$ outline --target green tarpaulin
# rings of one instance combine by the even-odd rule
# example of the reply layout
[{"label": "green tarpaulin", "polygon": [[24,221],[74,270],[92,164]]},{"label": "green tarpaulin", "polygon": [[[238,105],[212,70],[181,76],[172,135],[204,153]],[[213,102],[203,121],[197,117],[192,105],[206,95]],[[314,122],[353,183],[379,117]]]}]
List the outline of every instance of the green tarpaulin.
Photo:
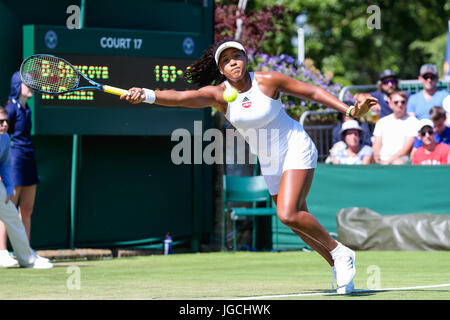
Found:
[{"label": "green tarpaulin", "polygon": [[[342,209],[352,207],[368,208],[382,215],[389,215],[419,213],[450,214],[450,166],[445,165],[437,166],[414,166],[410,165],[398,166],[383,166],[379,165],[357,166],[333,165],[319,164],[315,171],[315,177],[307,201],[309,210],[332,235],[337,236],[336,213]],[[272,239],[275,244],[276,231],[279,231],[278,237],[279,249],[298,249],[306,245],[292,231],[280,223],[272,223]]]}]

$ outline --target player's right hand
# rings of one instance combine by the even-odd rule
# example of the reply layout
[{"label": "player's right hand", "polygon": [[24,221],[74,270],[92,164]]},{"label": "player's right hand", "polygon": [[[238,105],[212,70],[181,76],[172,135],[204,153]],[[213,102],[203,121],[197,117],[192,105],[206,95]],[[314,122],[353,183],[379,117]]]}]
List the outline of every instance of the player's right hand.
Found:
[{"label": "player's right hand", "polygon": [[353,117],[355,118],[359,118],[363,116],[374,106],[378,103],[378,100],[376,98],[370,97],[371,98],[366,98],[360,103],[356,102],[355,105],[355,107],[353,111]]},{"label": "player's right hand", "polygon": [[134,87],[129,89],[127,94],[121,95],[120,98],[122,100],[126,100],[133,104],[137,104],[142,102],[145,100],[146,96],[144,90],[141,88]]}]

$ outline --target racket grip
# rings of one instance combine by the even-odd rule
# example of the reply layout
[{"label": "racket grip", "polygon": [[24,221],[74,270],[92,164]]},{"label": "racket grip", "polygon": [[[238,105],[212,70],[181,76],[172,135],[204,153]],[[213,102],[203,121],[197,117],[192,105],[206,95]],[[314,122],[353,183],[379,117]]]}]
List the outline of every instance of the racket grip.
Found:
[{"label": "racket grip", "polygon": [[126,90],[110,86],[106,85],[103,85],[103,90],[104,92],[120,96],[124,94],[128,94],[128,90]]}]

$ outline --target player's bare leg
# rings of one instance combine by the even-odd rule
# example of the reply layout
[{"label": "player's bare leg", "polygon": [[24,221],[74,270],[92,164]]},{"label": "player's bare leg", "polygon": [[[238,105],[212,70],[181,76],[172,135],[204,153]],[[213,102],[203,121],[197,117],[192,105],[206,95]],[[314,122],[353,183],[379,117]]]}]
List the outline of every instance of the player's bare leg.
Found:
[{"label": "player's bare leg", "polygon": [[19,186],[14,188],[14,201],[17,206],[17,201],[19,201],[18,212],[19,210],[19,215],[25,228],[28,237],[30,240],[31,232],[31,214],[32,216],[35,201],[36,191],[36,185],[29,186]]},{"label": "player's bare leg", "polygon": [[307,211],[306,198],[309,192],[313,179],[314,169],[303,170],[297,169],[295,170],[288,170],[283,173],[276,202],[277,206],[277,214],[282,223],[283,223],[292,229],[297,231],[308,238],[318,246],[329,252],[336,248],[338,244],[329,234],[317,220],[316,218]]},{"label": "player's bare leg", "polygon": [[338,293],[350,293],[353,289],[353,284],[352,280],[356,271],[354,264],[355,258],[354,252],[333,239],[318,221],[318,220],[307,211],[306,198],[309,192],[312,182],[314,173],[314,169],[296,169],[294,170],[288,170],[283,173],[278,194],[276,198],[277,210],[277,214],[282,223],[288,226],[303,239],[310,239],[307,243],[325,258],[330,265],[335,265],[336,277],[338,288]]},{"label": "player's bare leg", "polygon": [[[334,266],[334,262],[331,255],[329,251],[321,245],[304,234],[299,230],[290,228],[295,233],[310,247],[317,252],[328,262],[330,266]],[[308,210],[306,206],[306,201],[300,211],[304,211],[308,212]],[[276,205],[277,202],[277,196],[273,196],[273,199]]]}]

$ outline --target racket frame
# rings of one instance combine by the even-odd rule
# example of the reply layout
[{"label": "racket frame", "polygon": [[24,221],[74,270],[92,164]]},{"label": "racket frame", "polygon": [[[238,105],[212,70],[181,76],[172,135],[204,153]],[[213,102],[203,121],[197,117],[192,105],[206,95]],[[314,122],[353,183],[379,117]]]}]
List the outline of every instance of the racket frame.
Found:
[{"label": "racket frame", "polygon": [[[23,67],[27,61],[33,58],[38,56],[42,57],[44,56],[58,59],[71,67],[75,72],[77,76],[76,84],[74,88],[65,91],[55,92],[48,91],[33,86],[29,86],[33,89],[39,92],[54,95],[63,94],[76,91],[85,90],[90,90],[94,89],[108,93],[118,95],[128,94],[128,91],[123,89],[118,88],[102,84],[95,81],[86,76],[72,65],[72,64],[63,58],[48,54],[34,54],[25,59],[22,63],[20,67],[20,75],[21,79],[24,84],[28,85],[22,74],[23,70]],[[80,76],[94,86],[90,86],[78,87],[81,79]]]}]

